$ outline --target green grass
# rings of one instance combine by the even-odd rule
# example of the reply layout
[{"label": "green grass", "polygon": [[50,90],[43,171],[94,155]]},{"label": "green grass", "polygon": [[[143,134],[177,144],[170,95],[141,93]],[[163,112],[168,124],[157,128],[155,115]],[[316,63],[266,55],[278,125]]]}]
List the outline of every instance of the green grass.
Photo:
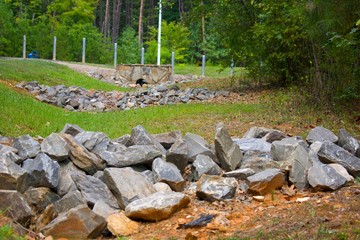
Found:
[{"label": "green grass", "polygon": [[[224,69],[218,66],[206,66],[205,69],[205,76],[211,78],[223,78],[230,77],[230,68],[226,68]],[[186,75],[186,74],[190,74],[200,76],[202,75],[202,67],[200,66],[191,65],[179,64],[180,65],[175,65],[174,70],[175,74]],[[234,69],[234,75],[239,77],[244,75],[245,71],[244,68],[236,67]]]},{"label": "green grass", "polygon": [[37,101],[31,96],[23,95],[0,83],[0,135],[13,136],[19,136],[25,134],[46,136],[53,132],[58,132],[63,128],[66,123],[77,124],[86,130],[93,131],[102,131],[112,138],[121,136],[124,134],[130,133],[132,128],[140,124],[153,133],[159,133],[174,130],[180,130],[184,132],[191,132],[199,134],[203,136],[212,132],[216,122],[231,119],[234,114],[251,114],[258,110],[259,106],[239,103],[226,105],[210,104],[182,104],[169,106],[151,107],[126,111],[118,111],[103,113],[69,112],[63,109]]},{"label": "green grass", "polygon": [[89,89],[94,89],[108,91],[116,90],[119,91],[126,91],[127,89],[123,88],[100,81],[70,69],[65,66],[46,61],[31,59],[24,60],[0,58],[0,80],[6,80],[15,83],[24,81],[28,82],[33,81],[37,81],[42,84],[50,86],[58,85],[73,86],[80,86]]}]

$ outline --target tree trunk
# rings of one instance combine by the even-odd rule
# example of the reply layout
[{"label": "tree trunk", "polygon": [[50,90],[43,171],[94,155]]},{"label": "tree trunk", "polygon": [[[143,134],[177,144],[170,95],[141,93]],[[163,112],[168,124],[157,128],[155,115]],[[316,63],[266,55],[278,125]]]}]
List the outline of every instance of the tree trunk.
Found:
[{"label": "tree trunk", "polygon": [[105,38],[108,38],[110,35],[110,0],[106,0],[106,8],[105,13],[104,26],[103,30],[104,29],[103,33]]},{"label": "tree trunk", "polygon": [[139,17],[138,34],[138,43],[140,48],[142,46],[142,42],[143,26],[143,22],[142,24],[143,18],[143,7],[144,1],[142,0],[140,0],[140,6]]},{"label": "tree trunk", "polygon": [[179,14],[180,20],[183,24],[184,21],[183,19],[184,9],[184,2],[182,0],[178,0],[179,4]]},{"label": "tree trunk", "polygon": [[113,21],[112,42],[115,43],[117,42],[119,33],[120,31],[120,20],[121,14],[122,0],[114,0],[113,5]]}]

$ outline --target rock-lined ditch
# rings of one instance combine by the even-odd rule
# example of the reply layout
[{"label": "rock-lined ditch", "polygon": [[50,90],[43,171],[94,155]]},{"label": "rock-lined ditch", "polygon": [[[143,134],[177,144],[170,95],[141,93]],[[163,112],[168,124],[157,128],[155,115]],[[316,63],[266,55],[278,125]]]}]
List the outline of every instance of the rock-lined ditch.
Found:
[{"label": "rock-lined ditch", "polygon": [[181,90],[174,86],[170,87],[164,84],[148,88],[142,88],[135,92],[121,92],[115,91],[107,92],[96,90],[87,90],[83,88],[74,86],[70,87],[67,87],[63,85],[52,86],[52,87],[39,84],[39,83],[35,81],[33,82],[24,82],[17,85],[18,88],[27,90],[31,94],[35,95],[38,100],[47,103],[73,111],[86,111],[99,112],[117,110],[125,110],[137,108],[142,108],[155,105],[166,105],[182,103],[197,102],[209,100],[218,97],[226,97],[230,95],[230,92],[226,91],[211,91],[204,88],[200,88]]},{"label": "rock-lined ditch", "polygon": [[253,200],[262,201],[263,196],[281,188],[284,195],[295,194],[294,187],[298,192],[310,189],[317,191],[338,189],[360,176],[360,143],[342,128],[337,136],[327,129],[319,126],[311,130],[305,140],[299,137],[290,137],[277,130],[258,127],[253,127],[241,138],[231,138],[224,124],[220,123],[216,126],[214,143],[210,144],[199,135],[188,133],[183,136],[179,131],[153,135],[141,126],[134,127],[130,134],[111,140],[103,132],[88,132],[75,125],[67,124],[60,133],[53,133],[43,139],[35,139],[27,135],[16,138],[0,137],[0,209],[17,223],[42,235],[75,239],[93,238],[111,234],[115,236],[130,235],[139,231],[138,221],[160,221],[168,218],[175,212],[187,207],[191,200],[189,193],[194,191],[198,199],[211,202],[232,199],[237,191],[242,191],[246,196],[244,202]]}]

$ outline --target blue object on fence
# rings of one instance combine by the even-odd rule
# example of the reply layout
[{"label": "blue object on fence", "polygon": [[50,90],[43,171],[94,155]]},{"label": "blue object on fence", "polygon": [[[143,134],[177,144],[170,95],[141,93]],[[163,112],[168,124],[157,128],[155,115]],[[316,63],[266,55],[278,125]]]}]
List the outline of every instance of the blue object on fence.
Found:
[{"label": "blue object on fence", "polygon": [[28,54],[28,58],[38,58],[36,59],[40,58],[40,55],[38,51],[34,50],[33,50]]}]

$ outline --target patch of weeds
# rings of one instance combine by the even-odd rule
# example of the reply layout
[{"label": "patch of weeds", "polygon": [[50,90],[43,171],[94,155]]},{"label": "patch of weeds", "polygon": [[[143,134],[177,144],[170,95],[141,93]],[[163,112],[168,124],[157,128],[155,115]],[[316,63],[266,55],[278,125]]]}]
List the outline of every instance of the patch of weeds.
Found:
[{"label": "patch of weeds", "polygon": [[356,185],[360,185],[360,177],[356,176],[358,177],[355,177],[354,182]]},{"label": "patch of weeds", "polygon": [[0,239],[5,240],[25,240],[25,237],[20,237],[15,234],[13,228],[9,225],[5,225],[1,227],[0,228]]},{"label": "patch of weeds", "polygon": [[327,226],[320,225],[317,231],[317,235],[319,238],[332,235],[335,233],[326,227]]},{"label": "patch of weeds", "polygon": [[124,236],[119,237],[121,236],[119,236],[115,239],[118,240],[128,240],[130,239]]},{"label": "patch of weeds", "polygon": [[347,240],[348,238],[349,237],[347,232],[341,232],[337,233],[337,239],[340,240]]}]

